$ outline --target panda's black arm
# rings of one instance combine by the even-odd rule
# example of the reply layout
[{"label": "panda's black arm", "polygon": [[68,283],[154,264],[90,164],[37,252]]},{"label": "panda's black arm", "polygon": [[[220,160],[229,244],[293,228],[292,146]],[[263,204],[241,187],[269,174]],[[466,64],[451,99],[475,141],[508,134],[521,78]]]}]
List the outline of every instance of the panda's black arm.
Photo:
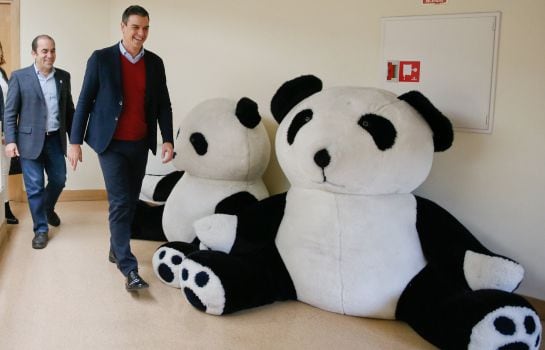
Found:
[{"label": "panda's black arm", "polygon": [[246,207],[237,214],[237,230],[235,242],[231,250],[231,254],[245,254],[249,253],[254,254],[259,252],[262,248],[269,247],[273,244],[277,234],[279,226],[282,220],[286,203],[286,193],[281,193],[264,199],[252,205]]},{"label": "panda's black arm", "polygon": [[160,202],[165,202],[172,191],[176,184],[184,174],[184,171],[175,171],[165,176],[157,183],[153,196],[153,200]]},{"label": "panda's black arm", "polygon": [[248,206],[253,205],[258,202],[257,198],[248,192],[246,191],[242,191],[234,194],[224,199],[217,204],[215,208],[215,214],[225,214],[234,215],[242,209]]},{"label": "panda's black arm", "polygon": [[463,270],[464,257],[467,250],[491,256],[498,256],[486,248],[452,215],[447,211],[435,203],[427,199],[416,196],[417,204],[417,218],[416,225],[424,254],[428,262],[433,265],[438,265],[454,273],[461,281],[465,281]]}]

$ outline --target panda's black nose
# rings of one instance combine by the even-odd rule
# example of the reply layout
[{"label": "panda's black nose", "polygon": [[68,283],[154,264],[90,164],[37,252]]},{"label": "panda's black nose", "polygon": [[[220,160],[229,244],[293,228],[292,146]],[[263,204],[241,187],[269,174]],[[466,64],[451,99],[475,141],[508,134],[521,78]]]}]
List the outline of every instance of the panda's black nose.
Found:
[{"label": "panda's black nose", "polygon": [[331,158],[327,150],[325,149],[321,149],[321,150],[317,152],[314,156],[314,161],[320,168],[324,168],[328,166],[331,160]]}]

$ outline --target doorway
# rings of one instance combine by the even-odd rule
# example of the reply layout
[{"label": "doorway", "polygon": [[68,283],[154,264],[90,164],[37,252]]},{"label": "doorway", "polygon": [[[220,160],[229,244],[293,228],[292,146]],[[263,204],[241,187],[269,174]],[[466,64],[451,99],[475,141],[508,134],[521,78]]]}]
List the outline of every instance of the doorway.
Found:
[{"label": "doorway", "polygon": [[[3,66],[9,77],[12,71],[20,67],[20,35],[19,31],[20,17],[20,0],[0,0],[0,41],[2,45],[6,62]],[[23,189],[22,180],[22,175],[9,175],[8,187],[3,190],[8,190],[8,199],[16,201],[26,201]]]}]

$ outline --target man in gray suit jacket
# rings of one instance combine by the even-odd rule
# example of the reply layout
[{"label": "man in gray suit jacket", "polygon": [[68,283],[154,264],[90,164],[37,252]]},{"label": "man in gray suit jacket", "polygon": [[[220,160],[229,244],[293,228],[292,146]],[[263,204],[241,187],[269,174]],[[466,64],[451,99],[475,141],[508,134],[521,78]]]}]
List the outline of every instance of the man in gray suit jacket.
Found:
[{"label": "man in gray suit jacket", "polygon": [[[66,133],[70,130],[71,122],[74,112],[69,73],[53,66],[56,58],[55,42],[50,36],[41,35],[32,40],[32,54],[35,64],[13,72],[10,79],[4,114],[5,126],[5,152],[8,157],[20,156],[21,165],[35,234],[31,246],[36,249],[44,248],[48,241],[48,223],[53,226],[60,226],[60,219],[53,209],[66,183],[66,165],[64,157],[66,153]],[[44,170],[47,174],[48,182],[44,189],[45,179]]]}]

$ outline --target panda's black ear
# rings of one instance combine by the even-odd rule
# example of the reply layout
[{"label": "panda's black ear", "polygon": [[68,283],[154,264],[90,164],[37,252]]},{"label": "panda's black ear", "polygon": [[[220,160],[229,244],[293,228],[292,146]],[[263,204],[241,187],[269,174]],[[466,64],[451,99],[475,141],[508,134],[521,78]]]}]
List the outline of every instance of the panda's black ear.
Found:
[{"label": "panda's black ear", "polygon": [[271,113],[279,124],[289,111],[302,100],[322,90],[322,81],[318,78],[312,75],[305,75],[286,82],[277,90],[271,101]]},{"label": "panda's black ear", "polygon": [[242,125],[243,124],[246,128],[252,129],[256,127],[261,121],[261,117],[258,111],[258,107],[257,103],[246,97],[242,97],[238,102],[236,108],[235,114]]},{"label": "panda's black ear", "polygon": [[454,135],[452,125],[449,119],[444,115],[421,93],[417,91],[411,91],[399,96],[398,99],[402,100],[406,102],[419,112],[420,115],[424,118],[431,128],[433,133],[434,148],[436,152],[447,150],[452,144]]}]

